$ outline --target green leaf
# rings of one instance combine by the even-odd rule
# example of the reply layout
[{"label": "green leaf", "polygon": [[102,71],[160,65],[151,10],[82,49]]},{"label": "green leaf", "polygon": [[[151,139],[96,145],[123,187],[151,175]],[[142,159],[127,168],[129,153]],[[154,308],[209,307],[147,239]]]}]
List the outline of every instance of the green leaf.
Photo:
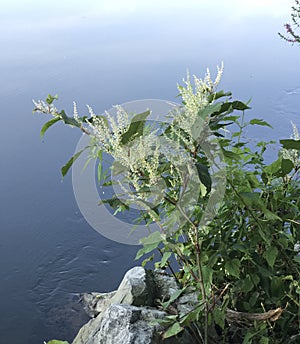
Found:
[{"label": "green leaf", "polygon": [[152,251],[158,247],[160,243],[164,240],[164,236],[158,231],[156,231],[152,233],[147,237],[141,239],[140,242],[143,246],[137,253],[136,258],[134,259],[138,259],[144,255]]},{"label": "green leaf", "polygon": [[203,109],[198,112],[198,116],[196,118],[194,122],[191,130],[193,139],[197,141],[201,136],[201,134],[206,125],[207,116],[208,117],[215,112],[219,111],[221,107],[221,103],[215,103],[217,104],[212,104],[208,105]]},{"label": "green leaf", "polygon": [[56,340],[52,340],[48,342],[46,343],[48,344],[70,344],[66,341]]},{"label": "green leaf", "polygon": [[240,159],[240,155],[231,151],[226,150],[223,148],[222,147],[222,152],[224,156],[224,157],[228,158],[232,160],[238,160]]},{"label": "green leaf", "polygon": [[76,118],[70,117],[68,117],[63,109],[59,114],[63,120],[65,124],[72,125],[70,126],[80,127],[80,124],[74,119]]},{"label": "green leaf", "polygon": [[266,126],[272,128],[272,126],[267,122],[261,119],[253,119],[251,120],[250,120],[249,124],[254,125]]},{"label": "green leaf", "polygon": [[264,214],[267,220],[281,221],[282,223],[282,220],[279,216],[265,208],[264,206],[262,209],[262,211]]},{"label": "green leaf", "polygon": [[211,177],[209,173],[209,169],[208,166],[205,165],[200,163],[196,163],[196,167],[198,172],[198,175],[200,180],[205,186],[207,190],[207,193],[211,191],[211,187],[212,183]]},{"label": "green leaf", "polygon": [[254,285],[254,284],[250,276],[248,274],[245,279],[242,280],[242,284],[241,289],[242,292],[247,293],[253,289]]},{"label": "green leaf", "polygon": [[88,148],[89,147],[85,147],[85,148],[76,153],[73,157],[71,157],[67,163],[61,168],[61,172],[63,177],[65,176],[71,167],[72,165],[79,156],[80,156],[82,152]]},{"label": "green leaf", "polygon": [[180,295],[185,291],[186,287],[182,287],[184,288],[178,290],[171,295],[169,300],[165,302],[162,303],[162,305],[165,309],[169,307],[169,305],[179,298]]},{"label": "green leaf", "polygon": [[148,253],[153,251],[154,250],[159,246],[159,242],[155,242],[155,243],[144,245],[137,253],[135,258],[136,260],[140,258],[144,255]]},{"label": "green leaf", "polygon": [[247,206],[253,208],[257,208],[262,209],[264,206],[264,204],[260,197],[260,193],[258,192],[241,192],[240,195]]},{"label": "green leaf", "polygon": [[260,342],[259,340],[259,344],[269,344],[269,338],[267,337],[261,337]]},{"label": "green leaf", "polygon": [[149,245],[155,243],[159,243],[163,241],[165,239],[161,232],[157,231],[151,233],[148,237],[144,238],[143,237],[140,241],[141,244],[145,245]]},{"label": "green leaf", "polygon": [[239,278],[240,271],[240,267],[241,261],[235,258],[235,259],[230,260],[226,261],[225,266],[225,268],[229,275],[231,275],[237,278]]},{"label": "green leaf", "polygon": [[58,116],[56,116],[56,117],[52,119],[43,125],[43,126],[40,133],[41,138],[43,137],[45,133],[52,125],[61,120],[62,119]]},{"label": "green leaf", "polygon": [[293,162],[288,159],[284,159],[281,157],[269,165],[264,168],[264,172],[270,175],[272,175],[276,177],[283,177],[289,173],[291,172],[294,167]]},{"label": "green leaf", "polygon": [[224,329],[225,321],[225,313],[221,308],[217,307],[216,307],[213,312],[213,318],[215,322],[215,323],[223,329]]},{"label": "green leaf", "polygon": [[244,103],[240,101],[235,101],[231,103],[231,104],[233,108],[233,109],[238,110],[245,111],[243,110],[252,109],[249,106]]},{"label": "green leaf", "polygon": [[180,323],[188,326],[190,323],[199,319],[199,313],[201,310],[201,308],[197,309],[195,309],[195,310],[188,313],[180,319]]},{"label": "green leaf", "polygon": [[214,271],[213,269],[206,265],[202,267],[203,276],[203,280],[205,287],[205,289],[210,290],[211,290],[212,279]]},{"label": "green leaf", "polygon": [[150,114],[149,110],[145,112],[140,114],[135,115],[132,119],[129,127],[127,131],[122,135],[121,142],[124,145],[128,143],[134,139],[142,135],[143,135],[144,130],[145,122],[147,118]]},{"label": "green leaf", "polygon": [[[206,106],[204,109],[199,111],[198,114],[198,115],[202,120],[200,123],[203,124],[203,120],[204,120],[205,121],[208,116],[214,113],[219,111],[221,108],[221,103],[214,103],[216,104],[211,104]],[[197,119],[195,122],[196,123]]]},{"label": "green leaf", "polygon": [[284,139],[280,140],[281,145],[282,143],[283,148],[288,149],[293,149],[300,150],[300,140],[288,139]]},{"label": "green leaf", "polygon": [[211,102],[218,99],[222,97],[228,97],[232,95],[232,93],[230,92],[225,92],[222,90],[219,91],[215,93],[210,94],[208,97],[208,101]]},{"label": "green leaf", "polygon": [[282,159],[280,158],[278,159],[269,165],[264,168],[264,170],[267,174],[274,175],[280,172],[281,168],[281,161]]},{"label": "green leaf", "polygon": [[274,246],[270,246],[264,253],[263,255],[264,257],[267,261],[270,267],[273,268],[275,262],[278,254],[278,249]]},{"label": "green leaf", "polygon": [[179,324],[181,323],[176,322],[170,327],[169,327],[167,331],[163,333],[163,339],[169,338],[174,336],[178,334],[184,330],[184,328]]},{"label": "green leaf", "polygon": [[172,254],[171,252],[164,252],[163,256],[160,262],[160,266],[163,267],[167,264],[168,261]]},{"label": "green leaf", "polygon": [[295,258],[293,258],[296,263],[300,264],[300,255],[298,254],[293,257]]},{"label": "green leaf", "polygon": [[58,99],[58,95],[51,96],[53,95],[49,94],[48,95],[46,99],[46,101],[50,106],[53,102],[53,101]]},{"label": "green leaf", "polygon": [[281,168],[283,176],[287,175],[289,173],[293,170],[294,166],[293,162],[291,160],[287,159],[282,159],[281,166]]}]

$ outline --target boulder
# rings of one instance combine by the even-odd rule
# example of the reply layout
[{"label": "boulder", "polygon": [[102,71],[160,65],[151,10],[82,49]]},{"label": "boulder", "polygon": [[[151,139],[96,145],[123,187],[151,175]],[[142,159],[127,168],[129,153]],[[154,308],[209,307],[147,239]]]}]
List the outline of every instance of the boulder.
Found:
[{"label": "boulder", "polygon": [[[175,279],[161,271],[150,271],[146,270],[142,267],[134,267],[126,273],[122,281],[117,290],[110,293],[87,293],[82,295],[82,301],[87,312],[93,318],[81,328],[72,344],[194,344],[195,341],[187,330],[182,332],[177,336],[162,341],[161,334],[163,328],[154,319],[163,318],[168,314],[161,310],[157,309],[158,304],[157,300],[167,301],[171,295],[179,289]],[[192,292],[181,296],[182,301],[180,304],[180,297],[176,302],[176,308],[179,314],[184,314],[194,307],[197,302],[197,294]]]}]

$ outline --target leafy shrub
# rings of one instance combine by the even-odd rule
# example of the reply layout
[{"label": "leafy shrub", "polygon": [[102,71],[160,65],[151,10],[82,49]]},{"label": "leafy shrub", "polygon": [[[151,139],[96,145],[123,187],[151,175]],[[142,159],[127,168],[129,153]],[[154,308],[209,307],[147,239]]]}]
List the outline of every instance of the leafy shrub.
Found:
[{"label": "leafy shrub", "polygon": [[[156,223],[158,229],[141,241],[142,247],[137,254],[137,258],[147,255],[144,264],[155,259],[156,266],[173,274],[182,289],[169,300],[164,300],[161,305],[166,311],[187,288],[198,293],[199,305],[183,317],[174,313],[162,320],[166,327],[164,338],[176,335],[186,328],[192,331],[201,343],[295,343],[299,340],[300,266],[300,186],[299,179],[300,161],[299,157],[300,143],[297,127],[293,126],[293,138],[281,140],[277,158],[271,164],[265,161],[266,150],[275,142],[260,141],[253,146],[243,135],[247,126],[271,126],[262,119],[245,120],[245,113],[249,108],[249,104],[233,99],[231,93],[215,90],[223,72],[220,68],[215,81],[211,80],[209,70],[203,80],[194,77],[194,88],[189,76],[184,86],[178,86],[182,99],[182,106],[172,113],[170,123],[160,123],[159,127],[147,122],[149,112],[131,116],[118,106],[116,119],[109,115],[97,116],[89,106],[89,116],[80,117],[74,103],[74,116],[69,118],[63,110],[58,112],[53,103],[57,97],[49,95],[45,102],[35,102],[35,112],[49,113],[54,117],[42,127],[41,136],[54,124],[60,121],[78,128],[91,137],[90,149],[92,158],[101,158],[103,152],[110,154],[116,162],[113,173],[123,175],[121,187],[127,198],[117,195],[102,202],[111,205],[117,212],[127,210],[132,203],[142,207],[140,220],[147,224]],[[61,169],[64,176],[81,152],[79,152]],[[101,185],[111,185],[115,180],[107,181],[100,172]]]}]

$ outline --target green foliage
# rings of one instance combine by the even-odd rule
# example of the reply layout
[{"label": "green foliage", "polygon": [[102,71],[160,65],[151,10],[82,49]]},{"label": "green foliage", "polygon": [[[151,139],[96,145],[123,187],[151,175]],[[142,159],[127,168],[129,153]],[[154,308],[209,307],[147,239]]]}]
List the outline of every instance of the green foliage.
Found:
[{"label": "green foliage", "polygon": [[[132,181],[130,194],[132,203],[143,204],[145,210],[140,214],[145,223],[157,223],[159,229],[141,240],[142,247],[137,253],[137,259],[152,253],[143,263],[156,259],[156,266],[173,274],[180,286],[179,291],[166,300],[161,300],[160,306],[167,311],[176,304],[176,300],[189,289],[198,294],[199,305],[186,315],[172,314],[158,321],[167,328],[162,336],[168,338],[177,335],[186,327],[200,329],[199,342],[208,343],[208,333],[211,328],[218,328],[219,343],[293,343],[299,339],[300,305],[300,188],[299,177],[300,165],[299,154],[300,146],[298,138],[280,140],[282,147],[273,163],[266,163],[265,154],[270,143],[262,141],[250,146],[243,135],[247,125],[271,126],[264,120],[258,118],[245,122],[245,111],[249,109],[248,104],[231,99],[231,94],[203,87],[204,102],[200,103],[195,121],[184,129],[179,124],[188,109],[187,100],[183,102],[183,115],[168,125],[163,124],[159,136],[163,135],[178,148],[183,149],[194,163],[196,175],[189,170],[188,164],[182,163],[177,165],[166,155],[158,155],[157,175],[162,179],[165,187],[161,201],[154,206],[150,201],[150,192],[151,180],[152,169],[146,164],[128,171],[128,179]],[[122,149],[130,149],[137,139],[145,135],[146,122],[149,112],[134,115],[127,130],[122,134],[120,144]],[[92,123],[95,119],[86,117],[74,118],[68,117],[64,111],[51,111],[55,117],[42,127],[42,135],[53,124],[60,120],[87,132],[84,123]],[[214,195],[215,177],[224,182],[224,195],[214,216],[204,222],[204,217]],[[211,170],[217,159],[213,160],[206,147],[218,146],[226,167],[220,169],[221,173],[213,175]],[[93,139],[90,146],[93,158],[100,158],[99,180],[104,185],[102,165],[102,145]],[[105,201],[117,211],[129,208],[118,194]],[[62,173],[66,174],[77,155],[64,166]],[[228,315],[228,310],[234,310],[240,318],[233,320]],[[119,161],[116,170],[123,172],[127,170]],[[48,104],[52,106],[55,97],[50,97]],[[264,319],[259,318],[261,314],[265,315]],[[203,138],[203,131],[208,136]]]}]

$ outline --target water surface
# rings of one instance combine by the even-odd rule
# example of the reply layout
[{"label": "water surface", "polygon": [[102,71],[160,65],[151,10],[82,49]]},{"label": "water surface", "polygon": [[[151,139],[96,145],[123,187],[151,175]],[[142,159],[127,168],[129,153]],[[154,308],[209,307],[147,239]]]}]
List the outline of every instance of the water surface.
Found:
[{"label": "water surface", "polygon": [[41,140],[38,131],[47,118],[32,114],[32,99],[45,98],[48,93],[59,94],[59,106],[72,112],[72,101],[76,100],[80,111],[85,111],[85,104],[91,104],[99,114],[113,105],[136,99],[155,98],[177,101],[176,83],[181,81],[187,69],[201,77],[208,66],[214,74],[216,65],[223,61],[225,66],[224,75],[220,88],[232,91],[235,97],[245,101],[251,98],[252,109],[248,116],[267,119],[275,128],[248,131],[254,139],[288,137],[291,131],[290,120],[300,126],[300,71],[298,66],[300,47],[293,47],[278,38],[277,33],[288,19],[290,5],[285,1],[276,1],[268,8],[255,1],[243,3],[244,8],[234,1],[201,1],[165,1],[163,5],[157,1],[146,1],[141,4],[137,1],[76,1],[61,3],[57,1],[31,1],[3,1],[0,16],[0,88],[1,120],[0,153],[1,158],[0,199],[0,284],[1,298],[0,343],[37,344],[55,337],[71,340],[84,319],[76,305],[79,292],[88,291],[109,291],[116,288],[126,270],[135,265],[134,258],[137,248],[113,242],[101,236],[88,225],[79,212],[74,198],[70,175],[61,182],[60,167],[72,156],[81,133],[59,124]]}]

